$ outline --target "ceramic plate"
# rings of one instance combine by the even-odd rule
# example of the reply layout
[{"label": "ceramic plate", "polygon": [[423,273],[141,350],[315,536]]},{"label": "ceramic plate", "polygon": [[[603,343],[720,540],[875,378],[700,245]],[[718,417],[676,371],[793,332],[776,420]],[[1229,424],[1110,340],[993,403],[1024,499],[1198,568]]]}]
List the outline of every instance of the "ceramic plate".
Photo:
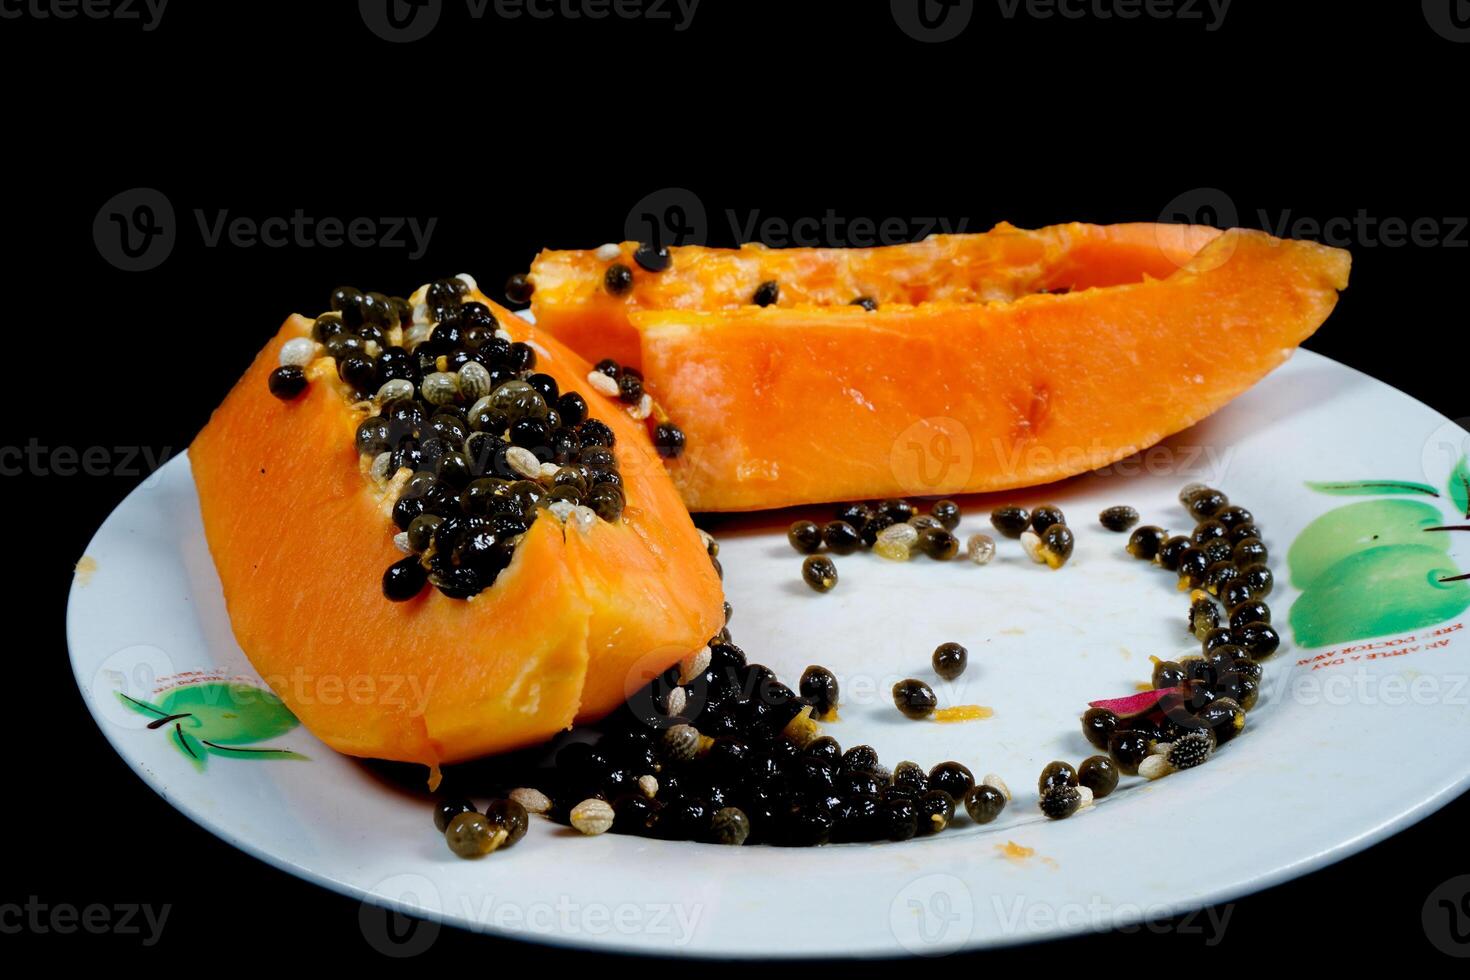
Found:
[{"label": "ceramic plate", "polygon": [[[1203,907],[1288,879],[1360,850],[1432,812],[1467,788],[1470,757],[1458,750],[1470,725],[1470,644],[1464,630],[1470,582],[1443,582],[1470,565],[1470,535],[1424,528],[1466,522],[1466,431],[1393,389],[1322,357],[1302,353],[1209,421],[1111,469],[1041,490],[966,500],[961,534],[988,530],[987,511],[1002,500],[1062,505],[1078,535],[1074,559],[1058,572],[1028,562],[1017,542],[1003,539],[994,563],[889,563],[868,553],[838,559],[840,585],[820,597],[804,586],[783,529],[793,515],[706,524],[720,539],[736,642],[791,683],[812,662],[831,666],[843,683],[842,717],[827,730],[845,744],[872,743],[886,763],[955,760],[1007,780],[1016,797],[998,821],[982,828],[962,818],[945,834],[900,844],[725,848],[611,836],[584,838],[539,819],[517,848],[474,863],[452,857],[432,827],[426,801],[322,745],[268,696],[233,638],[203,534],[188,459],[176,458],[128,497],[101,527],[79,565],[67,610],[71,658],[82,694],[107,738],[147,784],[203,827],[263,860],[337,891],[473,930],[561,944],[649,953],[739,956],[934,954],[1130,924]],[[1257,513],[1278,579],[1269,601],[1286,644],[1267,664],[1264,694],[1245,731],[1204,766],[1151,783],[1128,777],[1113,795],[1067,821],[1048,822],[1037,811],[1036,777],[1047,761],[1092,755],[1077,722],[1088,700],[1130,693],[1151,675],[1150,659],[1198,651],[1183,627],[1187,603],[1170,574],[1124,554],[1125,537],[1102,530],[1095,517],[1105,505],[1131,503],[1153,524],[1188,527],[1175,493],[1188,481],[1208,480]],[[899,677],[929,677],[932,648],[951,639],[969,647],[971,667],[957,682],[935,684],[942,704],[985,704],[994,716],[958,725],[910,722],[895,712],[888,691]],[[1208,861],[1177,860],[1180,828],[1218,839]],[[158,720],[188,713],[189,728]]]}]

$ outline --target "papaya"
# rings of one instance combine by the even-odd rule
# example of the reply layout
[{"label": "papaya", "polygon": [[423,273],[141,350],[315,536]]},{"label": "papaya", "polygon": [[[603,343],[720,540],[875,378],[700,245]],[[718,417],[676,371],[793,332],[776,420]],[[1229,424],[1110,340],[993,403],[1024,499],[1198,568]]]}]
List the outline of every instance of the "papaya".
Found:
[{"label": "papaya", "polygon": [[[369,294],[339,289],[330,314],[286,319],[198,435],[188,450],[206,534],[237,642],[261,676],[309,730],[331,747],[348,755],[439,765],[539,743],[575,723],[603,717],[655,674],[702,647],[723,625],[722,586],[703,542],[654,450],[644,427],[616,402],[586,388],[587,362],[461,282],[437,283],[439,308]],[[468,404],[487,378],[536,408],[534,423],[518,427],[496,411]],[[514,441],[547,466],[531,479],[504,471]],[[621,510],[591,510],[589,483],[614,485]],[[391,449],[375,441],[387,416],[413,424]],[[432,420],[413,419],[422,393],[443,382],[460,388],[435,391]]]},{"label": "papaya", "polygon": [[[740,511],[830,501],[993,491],[1051,482],[1117,461],[1201,420],[1259,381],[1325,320],[1348,281],[1351,256],[1342,250],[1247,230],[1147,224],[1104,226],[1069,224],[1028,232],[1004,224],[983,235],[939,236],[914,244],[864,250],[668,249],[668,268],[652,273],[632,260],[631,286],[590,266],[597,254],[542,252],[531,268],[536,322],[593,358],[610,349],[628,357],[633,336],[644,386],[685,437],[687,450],[667,464],[688,508],[698,511]],[[620,256],[645,254],[630,242],[620,246]]]}]

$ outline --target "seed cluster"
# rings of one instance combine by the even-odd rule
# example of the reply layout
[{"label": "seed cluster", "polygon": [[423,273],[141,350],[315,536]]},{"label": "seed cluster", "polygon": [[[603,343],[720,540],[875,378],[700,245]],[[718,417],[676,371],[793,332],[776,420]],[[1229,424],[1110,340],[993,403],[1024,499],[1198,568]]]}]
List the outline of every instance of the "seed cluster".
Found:
[{"label": "seed cluster", "polygon": [[[795,551],[810,556],[803,562],[803,580],[817,592],[830,591],[838,581],[835,563],[820,551],[841,556],[868,549],[883,558],[895,561],[908,561],[917,553],[938,561],[948,561],[960,555],[961,543],[955,532],[962,518],[961,507],[948,498],[934,502],[927,513],[921,513],[917,505],[905,499],[891,499],[873,504],[854,502],[839,506],[832,520],[822,525],[810,520],[797,520],[788,528],[788,539]],[[976,565],[988,564],[995,555],[995,542],[989,535],[974,534],[965,543],[966,556]]]},{"label": "seed cluster", "polygon": [[430,583],[448,597],[466,599],[493,585],[533,521],[545,513],[586,528],[596,521],[618,522],[626,503],[611,427],[589,415],[588,403],[577,391],[562,392],[553,376],[535,371],[537,356],[531,345],[512,341],[487,305],[466,299],[475,284],[463,276],[429,283],[408,300],[342,287],[332,293],[330,311],[315,319],[311,338],[288,341],[268,384],[273,394],[290,401],[307,388],[305,364],[328,357],[364,415],[353,435],[371,478],[391,496],[396,545],[407,555],[384,571],[382,593],[394,602],[413,599]]},{"label": "seed cluster", "polygon": [[446,844],[453,853],[463,858],[477,858],[514,845],[526,834],[529,826],[529,818],[526,809],[513,799],[499,798],[492,800],[483,812],[478,811],[468,799],[441,799],[434,808],[434,825],[444,836]]},{"label": "seed cluster", "polygon": [[[1243,731],[1248,713],[1258,702],[1264,661],[1278,649],[1281,638],[1270,624],[1271,612],[1263,599],[1271,591],[1272,575],[1266,564],[1267,551],[1251,511],[1230,504],[1224,492],[1201,484],[1192,484],[1182,489],[1178,500],[1196,523],[1189,534],[1171,535],[1159,526],[1147,525],[1134,529],[1125,548],[1129,554],[1178,574],[1180,587],[1191,592],[1186,627],[1201,644],[1201,654],[1176,660],[1156,660],[1150,683],[1155,691],[1167,690],[1144,714],[1121,718],[1108,708],[1090,708],[1081,716],[1082,731],[1088,742],[1109,755],[1088,760],[1096,770],[1106,761],[1123,773],[1154,779],[1205,763],[1216,750]],[[1066,815],[1060,801],[1053,801],[1047,815]],[[1083,782],[1100,799],[1099,785]],[[1117,781],[1105,771],[1094,779]]]},{"label": "seed cluster", "polygon": [[[835,716],[839,698],[838,678],[824,666],[809,665],[794,692],[766,666],[750,662],[725,629],[704,648],[662,674],[591,731],[595,741],[573,740],[557,751],[554,769],[528,768],[505,773],[506,803],[592,835],[609,833],[730,845],[763,843],[807,847],[832,842],[901,840],[938,833],[950,827],[960,806],[976,823],[989,823],[999,815],[1011,796],[999,776],[987,775],[979,785],[969,769],[956,761],[943,762],[928,770],[905,760],[889,771],[870,745],[847,748],[820,731],[817,719]],[[442,832],[461,814],[474,812],[468,801],[439,802],[434,820]],[[455,851],[472,857],[509,844],[501,842],[488,847],[468,846]],[[947,643],[942,660],[948,664],[956,660]],[[712,562],[719,547],[709,538]]]}]

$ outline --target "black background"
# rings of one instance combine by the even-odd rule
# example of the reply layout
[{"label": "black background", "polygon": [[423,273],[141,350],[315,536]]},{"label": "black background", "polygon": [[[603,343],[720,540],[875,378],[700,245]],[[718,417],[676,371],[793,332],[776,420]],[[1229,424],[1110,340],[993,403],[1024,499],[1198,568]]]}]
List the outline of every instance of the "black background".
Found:
[{"label": "black background", "polygon": [[[0,19],[8,123],[5,270],[10,300],[8,395],[0,444],[183,450],[255,350],[288,311],[316,312],[339,282],[403,293],[429,278],[470,270],[487,286],[524,267],[540,246],[583,247],[619,239],[633,204],[660,188],[688,187],[705,206],[713,244],[735,243],[727,213],[791,221],[804,217],[943,219],[979,231],[1002,219],[1027,227],[1068,220],[1148,220],[1225,196],[1242,225],[1364,217],[1328,239],[1354,249],[1353,283],[1326,329],[1306,346],[1366,370],[1455,418],[1466,417],[1460,289],[1470,256],[1460,114],[1470,47],[1437,34],[1419,5],[1236,1],[1217,30],[1191,20],[1005,17],[984,1],[958,39],[923,44],[900,31],[885,0],[703,1],[687,31],[665,21],[472,18],[453,0],[427,40],[391,45],[368,31],[355,2],[172,2],[155,31],[125,20]],[[203,832],[146,789],[108,748],[82,706],[67,666],[62,621],[71,568],[97,525],[142,475],[65,476],[34,471],[0,480],[12,541],[6,600],[11,684],[45,699],[10,717],[17,780],[5,810],[8,843],[0,902],[172,904],[162,942],[145,951],[136,936],[24,932],[4,940],[48,955],[141,953],[177,965],[197,956],[272,957],[281,943],[315,966],[384,962],[362,937],[357,905],[269,868]],[[1236,970],[1269,960],[1317,967],[1350,960],[1367,941],[1429,966],[1452,964],[1425,941],[1419,907],[1436,884],[1470,870],[1465,798],[1368,852],[1238,903],[1220,947]],[[394,248],[206,245],[194,211],[260,220],[300,210],[315,218],[437,218],[425,256]],[[151,272],[120,272],[93,243],[93,220],[109,197],[139,186],[159,189],[175,210],[178,241]],[[416,964],[454,959],[470,968],[556,967],[592,959],[446,930]],[[1100,966],[1139,951],[1137,937],[1104,935],[965,958],[985,968]],[[1188,827],[1150,846],[1178,850],[1180,874],[1274,830],[1235,824],[1223,813],[1220,827]],[[1187,968],[1208,951],[1202,936],[1179,929],[1148,939],[1170,965]],[[1435,243],[1394,244],[1382,232],[1423,218]],[[834,243],[856,245],[850,223]],[[778,953],[752,934],[752,952]],[[1466,745],[1404,750],[1464,752]]]}]

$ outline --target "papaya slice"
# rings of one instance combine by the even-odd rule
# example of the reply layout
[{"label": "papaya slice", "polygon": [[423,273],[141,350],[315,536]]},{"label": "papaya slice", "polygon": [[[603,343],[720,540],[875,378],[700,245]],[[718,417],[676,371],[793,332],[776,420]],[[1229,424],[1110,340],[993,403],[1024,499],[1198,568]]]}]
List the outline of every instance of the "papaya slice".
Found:
[{"label": "papaya slice", "polygon": [[[192,444],[189,453],[206,532],[236,638],[256,669],[308,729],[333,748],[350,755],[437,765],[535,744],[578,721],[603,717],[658,672],[703,646],[723,625],[722,588],[706,549],[643,429],[617,402],[587,388],[588,363],[524,321],[471,291],[461,301],[484,303],[507,337],[534,350],[537,370],[584,397],[590,414],[611,429],[625,505],[615,520],[538,503],[508,562],[481,591],[461,599],[429,586],[405,602],[385,598],[384,569],[406,558],[395,542],[394,506],[410,473],[406,466],[385,481],[371,471],[377,457],[359,454],[354,432],[380,404],[340,379],[351,371],[327,355],[305,365],[306,388],[286,401],[269,390],[288,343],[310,349],[314,321],[293,315],[259,354]],[[408,303],[379,346],[394,351],[404,332],[433,335],[443,327],[408,326]]]},{"label": "papaya slice", "polygon": [[[1214,228],[1174,224],[1062,225],[1026,232],[1003,223],[988,233],[935,235],[915,243],[869,248],[771,248],[754,242],[735,249],[683,246],[666,249],[667,267],[655,273],[642,268],[638,243],[628,242],[595,250],[543,250],[533,262],[528,278],[534,289],[530,305],[538,324],[593,361],[606,357],[635,368],[641,365],[641,342],[629,316],[644,310],[729,310],[753,304],[763,283],[776,283],[775,306],[840,306],[866,299],[881,306],[938,302],[971,303],[1010,300],[1037,292],[1063,288],[1075,290],[1170,276],[1220,232]],[[608,270],[618,264],[633,272],[631,286],[619,292],[609,288]]]},{"label": "papaya slice", "polygon": [[[533,267],[537,321],[597,357],[603,329],[615,338],[624,323],[638,336],[645,387],[687,438],[688,451],[668,464],[685,502],[694,511],[739,511],[839,500],[984,492],[1045,483],[1106,465],[1158,442],[1216,411],[1285,360],[1328,317],[1348,279],[1351,257],[1343,250],[1246,231],[1166,225],[1073,225],[1027,232],[1004,225],[982,236],[952,236],[874,250],[701,250],[686,259],[674,248],[667,271],[635,273],[631,290],[619,297],[592,296],[582,278],[574,290],[566,271],[586,258],[544,253]],[[778,299],[764,307],[749,302],[757,281],[778,283]],[[849,305],[860,296],[877,308]]]}]

